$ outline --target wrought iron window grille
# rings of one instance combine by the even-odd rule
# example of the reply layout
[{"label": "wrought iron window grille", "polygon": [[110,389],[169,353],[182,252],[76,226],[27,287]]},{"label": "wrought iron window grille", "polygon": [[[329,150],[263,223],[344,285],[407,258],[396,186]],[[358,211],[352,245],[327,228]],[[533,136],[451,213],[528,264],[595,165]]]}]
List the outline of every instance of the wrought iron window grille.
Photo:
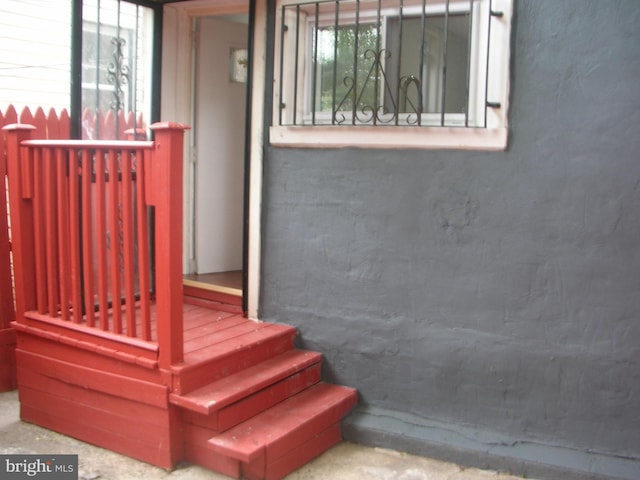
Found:
[{"label": "wrought iron window grille", "polygon": [[495,8],[492,0],[444,0],[436,2],[423,0],[346,0],[291,1],[283,0],[279,12],[276,88],[278,111],[274,123],[279,126],[383,126],[488,128],[490,111],[498,111],[504,108],[503,102],[492,99],[490,83],[494,82],[494,66],[490,59],[492,55],[491,22],[503,21],[503,12]]}]

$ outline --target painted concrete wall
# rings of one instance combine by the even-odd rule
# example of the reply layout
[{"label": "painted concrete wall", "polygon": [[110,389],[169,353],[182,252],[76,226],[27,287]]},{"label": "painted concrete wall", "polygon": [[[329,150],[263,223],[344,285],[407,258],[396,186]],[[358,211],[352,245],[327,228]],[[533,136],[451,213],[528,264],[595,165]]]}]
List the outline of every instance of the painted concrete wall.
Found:
[{"label": "painted concrete wall", "polygon": [[349,438],[481,465],[489,465],[550,478],[572,478],[553,469],[569,469],[592,478],[640,478],[640,48],[640,5],[639,1],[529,0],[517,2],[514,34],[510,147],[504,154],[471,152],[266,149],[261,319],[295,324],[301,332],[300,344],[326,354],[325,377],[360,389],[361,405],[345,430]]}]

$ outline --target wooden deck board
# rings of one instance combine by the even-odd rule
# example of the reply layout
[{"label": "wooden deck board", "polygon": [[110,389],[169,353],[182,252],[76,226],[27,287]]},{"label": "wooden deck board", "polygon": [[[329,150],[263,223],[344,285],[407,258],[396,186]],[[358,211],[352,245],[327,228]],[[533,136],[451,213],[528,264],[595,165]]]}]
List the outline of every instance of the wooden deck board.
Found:
[{"label": "wooden deck board", "polygon": [[[267,327],[267,324],[251,321],[237,314],[196,305],[185,303],[183,309],[184,355],[186,365],[191,362],[198,363],[207,357],[216,356],[216,350],[223,354],[229,349],[223,345],[230,341],[232,346],[238,343],[234,339],[261,329]],[[132,356],[139,348],[139,353],[148,356],[156,347],[157,338],[156,317],[156,304],[151,306],[151,338],[148,342],[136,337],[127,337],[126,334],[118,335],[95,328],[88,327],[83,323],[77,324],[70,321],[63,321],[59,317],[53,318],[42,315],[35,315],[30,320],[30,325],[37,328],[34,332],[40,331],[44,332],[55,331],[57,335],[62,336],[65,332],[81,341],[96,345],[107,344],[113,348],[119,344],[126,345]],[[140,311],[136,308],[137,318],[137,332],[141,331]],[[110,313],[109,321],[113,320]]]}]

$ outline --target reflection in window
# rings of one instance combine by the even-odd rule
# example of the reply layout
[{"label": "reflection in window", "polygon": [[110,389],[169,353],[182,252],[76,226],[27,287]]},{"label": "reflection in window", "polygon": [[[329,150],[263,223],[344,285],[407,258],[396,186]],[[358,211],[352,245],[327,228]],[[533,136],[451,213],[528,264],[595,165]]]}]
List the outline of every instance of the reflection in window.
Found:
[{"label": "reflection in window", "polygon": [[132,128],[136,130],[138,139],[146,126],[144,121],[150,117],[151,87],[151,67],[152,13],[150,9],[119,0],[85,0],[83,11],[82,102],[83,111],[82,120],[83,138],[96,139],[123,139],[128,137],[125,131]]}]

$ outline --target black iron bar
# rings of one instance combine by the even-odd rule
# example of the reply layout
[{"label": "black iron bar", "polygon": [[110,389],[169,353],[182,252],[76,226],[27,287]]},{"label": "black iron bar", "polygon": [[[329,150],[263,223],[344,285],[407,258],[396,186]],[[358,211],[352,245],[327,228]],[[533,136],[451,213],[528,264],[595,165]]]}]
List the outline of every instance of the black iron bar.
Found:
[{"label": "black iron bar", "polygon": [[298,76],[299,49],[300,16],[300,6],[299,3],[296,7],[296,27],[294,61],[294,75],[293,98],[293,125],[297,125],[297,98]]},{"label": "black iron bar", "polygon": [[[121,71],[121,64],[117,61],[118,57],[116,58],[115,66],[116,64],[115,86],[115,90],[114,94],[116,103],[115,104],[115,130],[114,134],[116,139],[118,138],[119,126],[119,118],[118,111],[122,109],[120,94],[121,95],[120,73]],[[116,34],[117,42],[115,46],[116,48],[116,55],[122,55],[122,51],[118,49],[122,46],[120,35],[121,35],[121,0],[117,0],[117,17]]]},{"label": "black iron bar", "polygon": [[140,7],[136,4],[136,19],[134,48],[134,52],[132,60],[133,64],[132,100],[133,118],[133,140],[137,140],[137,95],[138,73],[138,50],[139,46],[138,43],[139,29],[140,29],[139,25]]},{"label": "black iron bar", "polygon": [[419,75],[420,81],[421,100],[418,106],[418,117],[417,122],[418,126],[422,126],[422,114],[424,106],[423,104],[426,98],[428,98],[428,91],[423,90],[427,83],[428,76],[426,75],[424,62],[425,52],[425,40],[426,18],[426,0],[422,0],[421,19],[421,34],[420,57]]},{"label": "black iron bar", "polygon": [[469,126],[470,95],[470,79],[471,59],[471,55],[473,24],[473,0],[469,0],[468,29],[468,36],[467,55],[466,86],[465,115],[465,127]]},{"label": "black iron bar", "polygon": [[332,126],[336,121],[336,92],[338,53],[338,38],[339,16],[339,0],[335,0],[335,4],[334,27],[334,39],[333,66],[332,96],[332,121],[331,119]]},{"label": "black iron bar", "polygon": [[100,63],[101,19],[101,0],[98,0],[97,5],[97,14],[96,37],[96,90],[95,109],[96,121],[94,122],[94,135],[95,139],[100,139],[100,124],[99,120],[100,116],[100,73],[101,68]]},{"label": "black iron bar", "polygon": [[315,125],[316,121],[316,103],[317,75],[318,53],[318,30],[319,4],[317,1],[315,4],[315,17],[314,34],[313,57],[313,64],[312,87],[312,92],[311,90],[312,97],[311,101],[312,115],[312,125]]},{"label": "black iron bar", "polygon": [[[399,123],[400,111],[400,105],[401,73],[402,51],[403,16],[403,0],[399,0],[398,35],[398,48],[397,57],[396,80],[397,83],[396,88],[395,116],[395,123],[396,127]],[[405,99],[408,93],[408,91],[404,91]]]},{"label": "black iron bar", "polygon": [[487,107],[488,97],[489,75],[489,66],[491,30],[492,16],[492,0],[489,0],[489,11],[490,15],[488,16],[487,39],[486,59],[485,72],[485,80],[484,105],[484,115],[483,128],[487,128]]},{"label": "black iron bar", "polygon": [[448,35],[449,7],[449,0],[446,1],[445,17],[444,32],[443,55],[442,80],[442,87],[441,110],[441,120],[440,125],[444,127],[445,117],[446,84],[447,76]]},{"label": "black iron bar", "polygon": [[360,0],[356,0],[356,14],[355,33],[354,50],[353,73],[352,100],[352,125],[356,125],[357,109],[358,67],[359,34],[360,20]]},{"label": "black iron bar", "polygon": [[378,0],[377,5],[376,28],[376,55],[374,84],[373,105],[373,114],[372,118],[374,127],[377,124],[380,95],[379,87],[380,65],[380,59],[382,55],[381,48],[381,0]]},{"label": "black iron bar", "polygon": [[286,28],[285,15],[285,5],[282,6],[281,19],[280,46],[280,69],[279,76],[280,80],[279,89],[279,125],[283,125],[283,109],[285,108],[285,104],[283,100],[283,89],[284,81],[283,77],[284,69],[284,41]]}]

